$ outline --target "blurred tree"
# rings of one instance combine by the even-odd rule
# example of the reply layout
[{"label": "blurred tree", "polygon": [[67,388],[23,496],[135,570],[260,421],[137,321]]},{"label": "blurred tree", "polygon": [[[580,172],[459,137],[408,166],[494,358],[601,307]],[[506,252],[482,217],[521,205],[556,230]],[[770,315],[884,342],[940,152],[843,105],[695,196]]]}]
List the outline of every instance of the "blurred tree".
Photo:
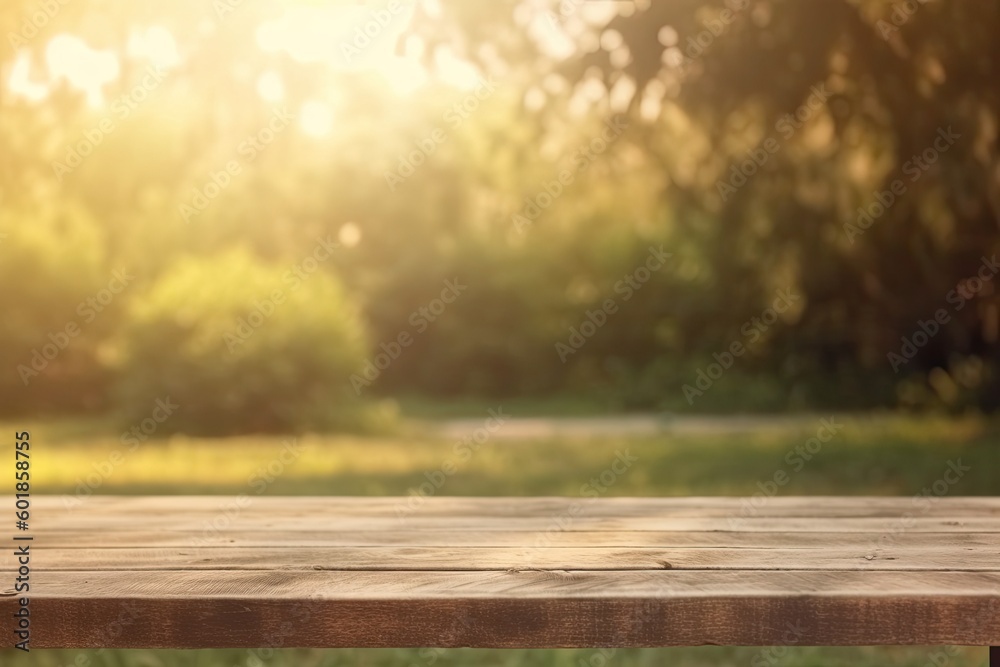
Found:
[{"label": "blurred tree", "polygon": [[[579,2],[551,2],[548,13],[527,17],[521,2],[494,3],[492,13],[507,20],[485,32],[473,13],[457,3],[443,3],[441,12],[421,14],[416,31],[428,35],[429,48],[444,43],[489,68],[489,54],[502,53],[504,67],[533,67],[538,81],[554,75],[566,78],[572,93],[549,95],[541,123],[558,127],[577,101],[592,98],[594,86],[604,91],[593,107],[607,114],[625,108],[641,125],[631,136],[659,167],[664,205],[674,210],[680,234],[696,240],[712,279],[699,285],[698,299],[709,306],[711,322],[700,322],[696,311],[674,312],[684,323],[687,353],[725,344],[733,329],[760,310],[776,286],[803,292],[805,309],[770,341],[771,372],[780,372],[790,385],[806,383],[817,400],[853,403],[853,390],[870,400],[892,402],[893,369],[888,360],[939,307],[949,311],[949,320],[903,367],[900,374],[928,378],[933,367],[957,373],[970,358],[981,371],[963,380],[984,408],[1000,405],[1000,347],[997,342],[999,296],[992,282],[966,301],[954,291],[1000,249],[1000,137],[998,133],[1000,8],[941,2],[902,3],[885,0],[695,0],[619,3],[610,16]],[[552,43],[561,37],[573,43],[568,52],[553,55]]]},{"label": "blurred tree", "polygon": [[183,259],[150,287],[149,292],[134,302],[124,329],[125,356],[122,362],[120,403],[130,423],[147,418],[158,400],[170,400],[179,406],[164,430],[200,434],[289,431],[358,425],[360,401],[346,378],[362,366],[365,344],[358,313],[337,281],[323,272],[306,273],[261,263],[245,251],[236,250],[206,259]]},{"label": "blurred tree", "polygon": [[[0,8],[0,29],[13,47],[0,53],[0,226],[13,230],[0,243],[0,274],[26,287],[4,295],[2,403],[8,411],[103,407],[118,357],[123,306],[156,294],[165,337],[129,326],[149,364],[141,400],[182,379],[169,373],[174,354],[185,372],[201,373],[169,337],[189,335],[170,324],[169,310],[184,304],[166,293],[183,256],[202,267],[189,273],[212,282],[212,261],[240,245],[243,263],[272,267],[299,261],[320,238],[344,241],[317,273],[317,284],[338,283],[362,312],[372,348],[412,328],[411,316],[455,277],[470,287],[372,387],[371,391],[501,395],[585,390],[610,395],[619,406],[687,408],[680,387],[736,340],[782,289],[800,295],[797,305],[755,342],[717,391],[696,407],[758,408],[940,404],[996,408],[1000,399],[1000,296],[993,280],[972,279],[997,249],[1000,178],[997,123],[1000,8],[941,2],[913,3],[909,15],[887,0],[688,0],[622,3],[520,1],[419,3],[398,51],[423,56],[431,78],[405,94],[379,75],[303,56],[311,38],[284,49],[264,48],[262,25],[313,5],[267,0],[251,3],[117,3],[101,0],[60,5],[57,14],[40,21],[34,0],[13,0]],[[134,267],[136,283],[23,392],[17,366],[122,266]],[[554,348],[646,258],[650,244],[674,255],[580,350],[562,360]],[[101,87],[99,104],[57,72],[48,47],[64,32],[117,59],[118,69]],[[467,58],[489,80],[487,95],[449,83],[442,63]],[[524,228],[513,222],[564,169],[572,182]],[[172,36],[163,73],[150,74],[157,57],[136,47],[154,26]],[[579,157],[618,113],[628,128],[591,160]],[[58,168],[109,119],[113,127],[70,172]],[[244,150],[278,112],[294,118],[259,148]],[[329,132],[309,132],[303,116],[318,103],[330,110]],[[239,371],[270,377],[270,357],[253,355]],[[941,308],[949,318],[923,344],[916,334]],[[221,172],[235,160],[240,171],[208,198]],[[292,367],[304,363],[304,347],[281,347]],[[282,399],[259,388],[239,405]],[[278,328],[294,329],[299,310],[287,309]],[[78,220],[64,243],[56,219]],[[261,418],[272,426],[292,419],[282,410]],[[211,200],[189,217],[180,212],[199,197]],[[234,318],[247,292],[223,309]],[[908,344],[914,351],[903,363],[891,362]],[[217,371],[235,363],[223,348]],[[126,376],[141,377],[136,356]],[[455,115],[474,96],[474,112]]]}]

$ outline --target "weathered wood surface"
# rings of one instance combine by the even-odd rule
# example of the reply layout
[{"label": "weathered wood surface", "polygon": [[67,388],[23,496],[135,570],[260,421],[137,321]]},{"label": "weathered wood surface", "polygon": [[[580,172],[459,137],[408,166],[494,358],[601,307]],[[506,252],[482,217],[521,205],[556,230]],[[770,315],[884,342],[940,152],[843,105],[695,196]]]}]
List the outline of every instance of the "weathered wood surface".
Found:
[{"label": "weathered wood surface", "polygon": [[[94,497],[78,502],[38,495],[32,502],[31,585],[32,647],[498,646],[503,647],[640,646],[720,644],[751,645],[1000,644],[1000,498],[941,498],[929,503],[907,498],[774,497],[757,507],[740,498],[427,498],[410,506],[401,498],[193,497]],[[17,563],[11,546],[0,557],[0,631],[9,635],[17,598],[12,589]]]}]

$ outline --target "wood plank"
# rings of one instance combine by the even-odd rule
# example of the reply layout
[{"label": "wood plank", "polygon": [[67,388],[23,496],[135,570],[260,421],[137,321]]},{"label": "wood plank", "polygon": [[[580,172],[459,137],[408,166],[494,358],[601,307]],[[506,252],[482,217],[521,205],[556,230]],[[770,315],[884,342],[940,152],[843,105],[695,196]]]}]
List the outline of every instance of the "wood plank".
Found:
[{"label": "wood plank", "polygon": [[[564,514],[545,517],[437,517],[413,516],[408,518],[327,516],[322,514],[294,517],[241,515],[218,515],[218,523],[246,529],[267,530],[300,530],[321,529],[333,531],[398,530],[403,526],[410,530],[448,529],[485,531],[489,530],[566,531],[643,531],[816,532],[883,533],[898,527],[902,531],[903,518],[799,518],[741,517],[671,518],[619,516],[597,517]],[[39,511],[31,527],[37,533],[74,529],[103,531],[130,527],[123,518],[112,514],[97,516],[85,514],[52,516]],[[1000,517],[974,517],[932,518],[917,516],[907,519],[912,524],[904,528],[906,532],[1000,533]],[[203,528],[213,520],[179,514],[134,518],[132,526],[167,531],[195,531]]]},{"label": "wood plank", "polygon": [[[429,571],[584,570],[640,570],[663,569],[698,570],[779,570],[993,571],[1000,572],[1000,539],[990,546],[957,550],[952,547],[870,550],[859,548],[804,549],[648,548],[609,548],[588,546],[572,548],[476,547],[285,547],[277,546],[214,548],[44,548],[34,551],[33,568],[35,572],[141,570],[304,570]],[[18,565],[13,552],[0,553],[0,571],[14,572]]]},{"label": "wood plank", "polygon": [[[248,505],[226,497],[96,497],[70,509],[62,498],[38,496],[32,504],[32,646],[184,647],[241,646],[643,646],[703,644],[907,644],[1000,642],[1000,498],[948,498],[916,506],[913,498],[774,498],[748,511],[746,499],[432,498],[402,521],[395,511],[402,499],[253,497]],[[16,593],[0,589],[0,632],[11,630]],[[3,553],[0,567],[9,577],[15,566],[12,553]]]},{"label": "wood plank", "polygon": [[241,500],[226,496],[185,496],[167,497],[93,496],[77,500],[66,496],[41,496],[35,501],[45,513],[65,510],[72,514],[84,513],[96,515],[111,513],[117,516],[196,515],[213,515],[238,507],[241,514],[309,517],[320,511],[331,517],[396,517],[400,509],[412,508],[412,516],[485,517],[543,517],[567,512],[575,505],[587,516],[611,516],[699,518],[706,517],[724,518],[745,513],[758,517],[876,517],[893,518],[909,513],[927,517],[1000,517],[1000,497],[948,497],[921,499],[910,497],[836,497],[824,496],[802,497],[774,496],[766,499],[743,497],[604,498],[528,497],[506,498],[472,497],[432,497],[413,499],[406,497],[317,497],[245,495]]},{"label": "wood plank", "polygon": [[[653,547],[819,549],[853,548],[869,551],[880,537],[871,533],[774,532],[559,531],[541,534],[536,531],[450,531],[445,529],[384,531],[275,530],[249,530],[231,527],[222,529],[202,526],[191,532],[119,529],[101,532],[68,530],[35,534],[34,545],[47,548],[155,547],[265,547],[279,545],[290,547],[385,546],[471,547]],[[886,546],[896,549],[920,548],[991,548],[1000,553],[998,533],[911,533],[903,531],[886,539]]]},{"label": "wood plank", "polygon": [[[411,599],[428,600],[453,598],[460,589],[461,596],[481,598],[543,598],[553,594],[574,598],[643,599],[655,590],[669,597],[676,595],[699,597],[784,597],[802,595],[838,596],[865,595],[874,600],[904,596],[950,595],[1000,597],[1000,572],[927,572],[917,575],[907,572],[700,572],[657,569],[641,571],[603,572],[526,571],[478,572],[414,572],[282,571],[252,572],[230,571],[127,571],[128,577],[119,572],[50,572],[32,590],[34,598],[59,597],[66,599],[151,598],[178,597],[192,599],[222,597],[252,600],[263,595],[284,599],[304,599],[315,593],[332,600],[357,599]],[[0,596],[13,597],[8,588],[0,588]]]},{"label": "wood plank", "polygon": [[[265,636],[272,646],[433,646],[554,647],[699,645],[704,644],[757,645],[1000,644],[1000,573],[800,572],[695,572],[660,570],[609,572],[343,572],[297,571],[245,572],[50,572],[33,587],[33,647],[258,647]],[[10,594],[0,596],[0,632],[10,633],[15,600]]]}]

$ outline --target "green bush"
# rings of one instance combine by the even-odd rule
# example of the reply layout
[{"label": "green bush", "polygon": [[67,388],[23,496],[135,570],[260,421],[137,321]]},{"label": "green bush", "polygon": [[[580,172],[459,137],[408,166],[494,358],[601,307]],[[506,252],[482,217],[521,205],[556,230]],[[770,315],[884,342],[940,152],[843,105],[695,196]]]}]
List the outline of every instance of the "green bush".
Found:
[{"label": "green bush", "polygon": [[132,304],[125,327],[119,403],[130,423],[164,416],[164,408],[153,415],[158,399],[178,405],[164,421],[164,430],[198,434],[224,434],[266,432],[295,432],[361,426],[366,416],[348,378],[363,364],[365,345],[361,321],[340,283],[321,268],[303,277],[279,265],[264,264],[242,249],[214,257],[183,260],[169,270]]},{"label": "green bush", "polygon": [[10,207],[0,212],[0,297],[0,312],[3,318],[0,335],[0,415],[71,412],[104,408],[107,379],[100,358],[100,343],[117,324],[120,297],[104,290],[112,299],[91,306],[86,300],[100,297],[114,271],[128,266],[108,268],[99,224],[74,202],[41,204],[32,208]]}]

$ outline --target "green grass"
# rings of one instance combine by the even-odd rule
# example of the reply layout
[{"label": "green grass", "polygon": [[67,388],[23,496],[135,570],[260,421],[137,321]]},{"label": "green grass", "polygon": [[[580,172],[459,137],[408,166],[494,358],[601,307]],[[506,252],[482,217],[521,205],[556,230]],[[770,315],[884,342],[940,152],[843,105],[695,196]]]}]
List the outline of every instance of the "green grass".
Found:
[{"label": "green grass", "polygon": [[[996,463],[1000,448],[1000,423],[974,416],[960,419],[883,417],[843,419],[844,427],[796,472],[785,458],[816,433],[818,421],[779,421],[746,433],[662,435],[633,438],[506,440],[499,436],[487,441],[464,462],[455,458],[454,442],[412,425],[404,435],[371,437],[306,435],[297,439],[294,458],[277,468],[276,460],[289,439],[278,437],[245,437],[226,439],[172,438],[145,442],[131,453],[105,421],[66,421],[4,424],[8,431],[29,429],[32,434],[35,493],[72,494],[88,474],[100,481],[95,493],[309,494],[402,495],[423,482],[425,474],[452,458],[459,470],[436,492],[440,495],[579,495],[581,486],[612,464],[617,451],[626,449],[639,460],[608,489],[608,496],[751,495],[778,470],[785,470],[791,479],[780,494],[913,495],[940,478],[951,460],[972,467],[948,493],[952,495],[1000,495]],[[931,663],[932,648],[791,648],[779,658],[755,648],[701,647],[617,651],[606,664],[628,666],[772,665],[790,667],[827,665],[923,667]],[[276,650],[263,664],[279,666],[388,665],[531,665],[554,667],[603,664],[595,651],[545,650],[287,650]],[[54,667],[74,664],[82,654],[92,667],[226,667],[261,664],[243,650],[177,651],[33,651],[29,656],[3,649],[0,665]],[[969,648],[948,659],[949,667],[986,665],[986,650]],[[116,450],[123,456],[119,464],[106,468]]]},{"label": "green grass", "polygon": [[417,419],[432,419],[471,418],[484,414],[487,409],[502,403],[506,410],[523,417],[577,417],[615,414],[619,413],[619,406],[605,398],[584,395],[576,396],[562,394],[553,396],[533,397],[520,397],[501,400],[475,397],[457,397],[445,400],[414,395],[405,395],[390,400],[397,404],[401,413],[406,416]]},{"label": "green grass", "polygon": [[[664,435],[631,437],[504,440],[502,429],[464,461],[455,452],[456,442],[420,430],[394,436],[253,436],[223,439],[177,437],[147,441],[131,451],[99,423],[8,424],[8,430],[30,428],[39,452],[32,465],[36,492],[69,494],[89,476],[99,481],[96,493],[239,494],[260,488],[259,479],[271,480],[261,493],[283,495],[402,495],[425,481],[424,475],[451,460],[459,469],[437,493],[444,495],[578,495],[581,486],[613,462],[617,452],[626,449],[640,460],[608,490],[609,495],[661,496],[680,495],[747,495],[757,492],[757,485],[783,469],[791,477],[782,494],[910,495],[939,479],[952,459],[973,467],[949,493],[960,495],[1000,495],[1000,478],[995,473],[995,461],[1000,449],[1000,423],[982,419],[908,418],[890,417],[837,419],[845,426],[797,471],[785,459],[817,432],[818,421],[781,422],[745,433]],[[277,459],[288,442],[295,442],[295,457],[278,468]],[[118,452],[123,460],[104,475],[101,470]]]}]

